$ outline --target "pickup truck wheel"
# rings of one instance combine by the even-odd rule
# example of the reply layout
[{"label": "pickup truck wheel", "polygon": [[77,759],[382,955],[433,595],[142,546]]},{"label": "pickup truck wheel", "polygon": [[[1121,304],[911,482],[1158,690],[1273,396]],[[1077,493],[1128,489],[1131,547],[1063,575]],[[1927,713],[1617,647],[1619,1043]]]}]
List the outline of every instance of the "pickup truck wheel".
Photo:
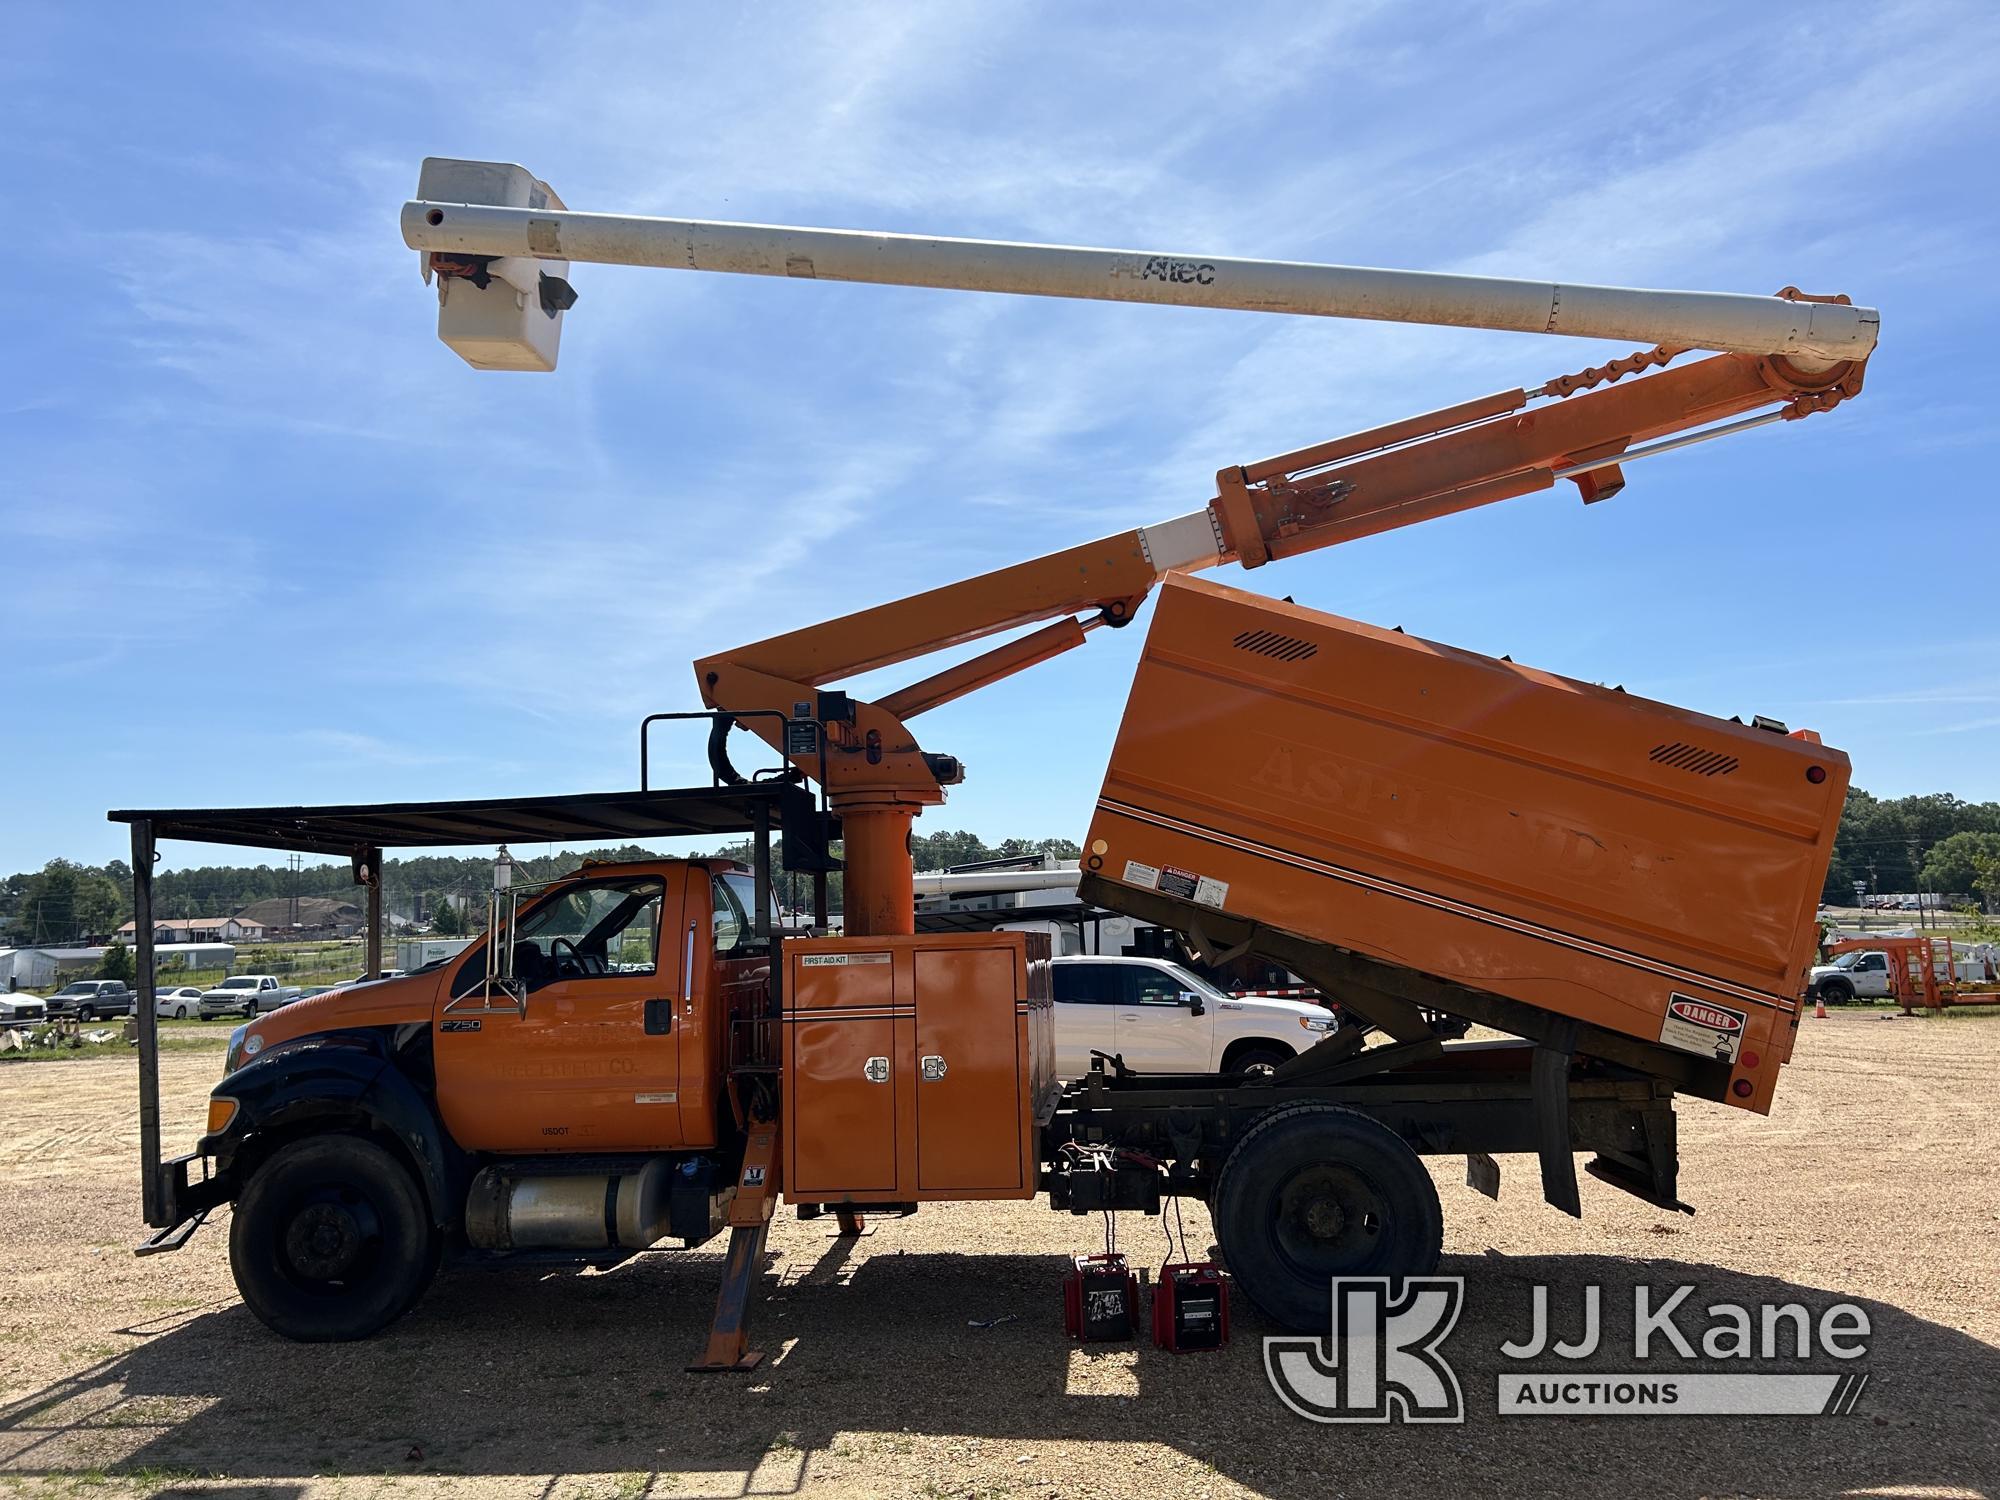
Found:
[{"label": "pickup truck wheel", "polygon": [[1266,1075],[1272,1073],[1277,1066],[1289,1060],[1293,1054],[1274,1044],[1251,1044],[1240,1048],[1228,1058],[1226,1071],[1233,1073]]},{"label": "pickup truck wheel", "polygon": [[1442,1212],[1434,1183],[1416,1153],[1394,1132],[1355,1111],[1327,1104],[1300,1104],[1272,1111],[1253,1125],[1223,1162],[1212,1212],[1224,1262],[1250,1300],[1270,1319],[1292,1330],[1324,1330],[1329,1313],[1332,1277],[1425,1275],[1435,1269],[1442,1248]]},{"label": "pickup truck wheel", "polygon": [[1840,978],[1829,977],[1821,982],[1818,988],[1818,998],[1827,1004],[1843,1004],[1851,1002],[1855,997],[1855,991],[1851,982]]},{"label": "pickup truck wheel", "polygon": [[378,1331],[413,1306],[435,1270],[434,1235],[417,1185],[409,1171],[379,1145],[351,1136],[324,1136],[288,1144],[255,1172],[236,1206],[229,1235],[232,1270],[245,1303],[266,1326],[291,1339],[310,1342],[355,1340]]},{"label": "pickup truck wheel", "polygon": [[95,1018],[95,1009],[88,1005],[79,1005],[77,1012],[77,1016],[80,1022],[93,1022]]}]

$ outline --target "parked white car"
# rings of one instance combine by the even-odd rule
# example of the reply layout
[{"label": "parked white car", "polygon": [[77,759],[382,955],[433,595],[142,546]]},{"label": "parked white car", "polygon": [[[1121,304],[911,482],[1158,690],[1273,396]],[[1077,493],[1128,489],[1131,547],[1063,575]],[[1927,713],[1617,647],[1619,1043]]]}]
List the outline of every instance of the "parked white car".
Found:
[{"label": "parked white car", "polygon": [[198,1014],[203,991],[200,987],[185,985],[155,988],[155,1013],[158,1018],[186,1019]]},{"label": "parked white car", "polygon": [[282,985],[274,975],[238,975],[225,979],[220,985],[203,993],[199,1001],[199,1015],[204,1019],[230,1015],[239,1015],[247,1018],[276,1009],[300,997],[300,987]]},{"label": "parked white car", "polygon": [[1301,1002],[1228,995],[1176,963],[1148,958],[1078,956],[1053,960],[1056,1057],[1058,1075],[1071,1079],[1089,1071],[1092,1051],[1122,1056],[1126,1066],[1138,1071],[1192,1073],[1267,1071],[1319,1041],[1339,1023],[1321,1006]]},{"label": "parked white car", "polygon": [[1890,970],[1886,952],[1863,950],[1840,954],[1832,964],[1815,966],[1809,972],[1808,993],[1829,1004],[1849,1002],[1857,998],[1888,998],[1890,993]]}]

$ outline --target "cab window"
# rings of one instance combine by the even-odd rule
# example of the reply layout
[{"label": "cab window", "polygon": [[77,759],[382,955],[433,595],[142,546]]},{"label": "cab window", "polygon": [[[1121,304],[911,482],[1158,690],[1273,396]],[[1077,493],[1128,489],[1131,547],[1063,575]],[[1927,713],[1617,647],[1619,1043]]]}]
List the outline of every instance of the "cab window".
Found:
[{"label": "cab window", "polygon": [[1056,1003],[1117,1005],[1122,1000],[1124,987],[1122,966],[1106,964],[1065,964],[1053,965],[1053,993]]},{"label": "cab window", "polygon": [[728,872],[712,876],[713,902],[713,951],[718,958],[741,958],[761,955],[766,952],[766,943],[757,933],[753,916],[756,901],[755,882],[752,876],[738,872]]},{"label": "cab window", "polygon": [[1133,1002],[1141,1005],[1178,1006],[1182,1003],[1181,997],[1188,987],[1181,978],[1166,971],[1148,966],[1135,968]]},{"label": "cab window", "polygon": [[656,877],[588,882],[568,889],[523,916],[515,933],[514,974],[532,987],[560,980],[585,980],[657,973],[658,933],[665,885]]}]

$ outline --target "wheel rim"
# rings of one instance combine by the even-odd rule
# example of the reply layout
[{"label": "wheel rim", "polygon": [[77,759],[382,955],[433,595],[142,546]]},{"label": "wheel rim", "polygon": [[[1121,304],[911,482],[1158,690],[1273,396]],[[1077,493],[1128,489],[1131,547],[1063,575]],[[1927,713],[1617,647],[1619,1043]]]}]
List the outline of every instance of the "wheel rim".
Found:
[{"label": "wheel rim", "polygon": [[303,1193],[284,1222],[277,1244],[279,1267],[288,1280],[299,1289],[316,1296],[339,1297],[353,1294],[367,1282],[380,1264],[383,1241],[382,1215],[370,1198],[349,1184],[327,1184]]},{"label": "wheel rim", "polygon": [[1267,1061],[1259,1061],[1247,1065],[1240,1070],[1246,1076],[1269,1076],[1275,1073],[1276,1065]]},{"label": "wheel rim", "polygon": [[1303,1166],[1288,1177],[1275,1196],[1272,1237],[1278,1252],[1295,1274],[1316,1279],[1364,1271],[1376,1258],[1392,1225],[1389,1200],[1374,1180],[1348,1163],[1322,1162]]}]

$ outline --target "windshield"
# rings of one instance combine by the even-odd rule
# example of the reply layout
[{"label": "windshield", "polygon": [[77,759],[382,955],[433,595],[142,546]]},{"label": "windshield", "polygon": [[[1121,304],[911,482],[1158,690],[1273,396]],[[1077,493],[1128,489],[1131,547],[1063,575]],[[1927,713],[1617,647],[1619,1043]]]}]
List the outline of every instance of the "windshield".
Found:
[{"label": "windshield", "polygon": [[1838,956],[1834,961],[1834,967],[1845,970],[1853,968],[1863,955],[1859,952],[1850,952]]},{"label": "windshield", "polygon": [[74,994],[93,993],[95,988],[94,984],[89,982],[82,982],[69,984],[57,993],[62,994]]},{"label": "windshield", "polygon": [[253,979],[227,979],[218,987],[224,989],[236,989],[255,988],[257,981]]}]

